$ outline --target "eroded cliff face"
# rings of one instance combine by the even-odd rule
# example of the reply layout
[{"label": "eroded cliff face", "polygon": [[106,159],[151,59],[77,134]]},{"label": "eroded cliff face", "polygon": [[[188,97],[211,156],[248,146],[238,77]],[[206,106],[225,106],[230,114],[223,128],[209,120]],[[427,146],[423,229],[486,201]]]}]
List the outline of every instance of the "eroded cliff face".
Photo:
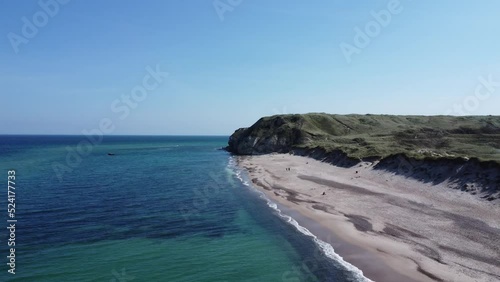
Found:
[{"label": "eroded cliff face", "polygon": [[373,163],[373,169],[382,170],[424,182],[430,182],[436,184],[445,182],[448,187],[470,193],[489,201],[500,201],[500,163],[493,161],[481,161],[476,158],[467,159],[463,158],[431,158],[415,159],[402,154],[396,154],[385,157],[357,158],[349,157],[346,153],[339,149],[327,151],[320,147],[308,148],[302,146],[316,136],[300,129],[304,121],[298,114],[294,121],[286,120],[279,116],[271,119],[261,119],[251,127],[238,129],[231,135],[226,150],[236,155],[259,155],[273,153],[289,153],[309,157],[341,167],[352,167],[358,165],[362,162],[369,162]]},{"label": "eroded cliff face", "polygon": [[[242,155],[256,155],[272,153],[289,153],[293,147],[302,144],[307,137],[298,127],[291,127],[283,118],[279,117],[272,120],[267,120],[261,119],[250,128],[241,128],[235,131],[231,136],[229,140],[227,150],[233,154]],[[298,119],[297,123],[300,127],[300,122]]]},{"label": "eroded cliff face", "polygon": [[[227,150],[235,154],[240,155],[256,155],[272,153],[274,152],[279,153],[285,153],[289,152],[292,145],[293,141],[286,137],[280,137],[275,135],[271,136],[257,136],[249,134],[243,134],[242,133],[231,136]],[[246,129],[239,129],[239,131],[243,131]]]},{"label": "eroded cliff face", "polygon": [[402,154],[397,154],[384,158],[376,162],[373,169],[386,171],[409,178],[415,179],[422,182],[437,184],[445,183],[448,187],[475,195],[489,201],[500,200],[500,165],[492,161],[480,161],[474,158],[468,160],[462,158],[450,159],[446,158],[434,159],[423,159],[419,160],[408,157]]}]

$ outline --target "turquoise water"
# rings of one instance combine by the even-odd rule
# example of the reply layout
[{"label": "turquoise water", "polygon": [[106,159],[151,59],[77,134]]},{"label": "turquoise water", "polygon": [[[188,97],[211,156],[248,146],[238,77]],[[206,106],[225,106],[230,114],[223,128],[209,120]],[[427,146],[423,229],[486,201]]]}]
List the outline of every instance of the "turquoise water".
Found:
[{"label": "turquoise water", "polygon": [[[79,142],[86,138],[78,136],[0,136],[0,173],[7,183],[7,170],[16,169],[16,275],[9,274],[7,239],[10,233],[3,227],[1,252],[4,259],[0,275],[0,281],[254,281],[356,281],[353,274],[325,255],[312,238],[303,234],[271,208],[258,192],[245,184],[244,175],[234,167],[230,154],[219,149],[227,143],[227,137],[171,137],[119,136],[107,137],[97,146],[81,147],[80,153],[75,153]],[[7,226],[7,186],[1,193],[3,223]]]}]

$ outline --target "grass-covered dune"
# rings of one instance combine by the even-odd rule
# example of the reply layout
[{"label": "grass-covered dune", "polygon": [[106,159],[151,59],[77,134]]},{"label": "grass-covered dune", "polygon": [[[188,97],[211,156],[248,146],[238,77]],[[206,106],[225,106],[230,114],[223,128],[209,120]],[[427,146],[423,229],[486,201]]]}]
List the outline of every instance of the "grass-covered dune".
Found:
[{"label": "grass-covered dune", "polygon": [[491,201],[500,199],[500,116],[405,116],[383,115],[338,115],[319,113],[280,115],[262,118],[250,127],[236,130],[229,140],[227,150],[237,155],[257,155],[271,153],[290,153],[309,157],[343,167],[353,167],[367,161],[374,169],[388,172],[432,184],[447,183],[448,187],[461,190]]},{"label": "grass-covered dune", "polygon": [[296,149],[320,149],[327,153],[335,151],[339,151],[354,159],[377,158],[381,159],[392,155],[401,154],[414,159],[465,158],[475,158],[481,161],[494,161],[500,163],[500,116],[406,116],[384,115],[339,115],[320,113],[279,115],[262,118],[250,127],[237,130],[230,138],[228,150],[236,154],[249,155],[276,152],[286,153]]}]

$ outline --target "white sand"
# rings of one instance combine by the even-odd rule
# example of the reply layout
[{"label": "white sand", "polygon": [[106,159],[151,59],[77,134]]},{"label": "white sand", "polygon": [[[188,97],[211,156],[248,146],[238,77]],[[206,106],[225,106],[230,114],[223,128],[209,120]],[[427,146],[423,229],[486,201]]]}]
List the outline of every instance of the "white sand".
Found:
[{"label": "white sand", "polygon": [[247,169],[255,186],[265,192],[270,199],[301,215],[300,224],[310,229],[317,229],[319,238],[332,244],[336,252],[347,261],[361,269],[369,279],[380,281],[500,281],[500,207],[498,203],[485,201],[464,192],[447,188],[446,183],[433,185],[371,169],[374,163],[364,163],[353,168],[342,168],[308,158],[284,154],[272,154],[263,156],[239,157],[239,165]]}]

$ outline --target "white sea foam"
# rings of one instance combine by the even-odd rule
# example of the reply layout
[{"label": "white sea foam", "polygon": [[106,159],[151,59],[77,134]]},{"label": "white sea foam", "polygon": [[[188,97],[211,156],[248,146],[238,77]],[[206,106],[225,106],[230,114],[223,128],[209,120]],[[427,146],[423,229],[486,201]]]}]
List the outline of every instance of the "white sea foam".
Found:
[{"label": "white sea foam", "polygon": [[335,252],[333,247],[329,244],[317,238],[317,236],[312,233],[306,228],[302,226],[294,219],[290,216],[283,214],[281,210],[277,206],[277,204],[273,202],[268,198],[261,192],[260,193],[262,198],[266,200],[268,206],[276,211],[279,216],[285,219],[285,221],[295,227],[298,231],[307,236],[312,237],[314,242],[319,246],[326,256],[332,259],[337,262],[348,270],[352,272],[357,280],[367,282],[372,281],[364,276],[362,271],[353,265],[346,261],[339,255]]},{"label": "white sea foam", "polygon": [[268,206],[272,209],[276,211],[276,213],[288,223],[295,227],[298,231],[307,236],[312,237],[313,241],[316,243],[326,256],[340,264],[343,267],[352,273],[358,281],[363,282],[373,282],[373,281],[364,276],[362,271],[353,265],[346,261],[339,255],[335,252],[333,247],[329,244],[321,240],[315,235],[306,228],[302,226],[292,217],[282,213],[282,211],[278,208],[277,204],[272,201],[262,192],[249,184],[248,180],[245,180],[242,174],[242,170],[237,167],[235,161],[231,165],[232,168],[234,168],[236,177],[246,186],[254,188],[255,191],[259,193],[260,197],[265,200]]},{"label": "white sea foam", "polygon": [[244,180],[242,174],[242,170],[238,169],[236,165],[236,161],[234,157],[229,157],[228,168],[229,168],[233,171],[236,178],[240,180],[245,186],[249,186],[249,185],[248,181]]}]

